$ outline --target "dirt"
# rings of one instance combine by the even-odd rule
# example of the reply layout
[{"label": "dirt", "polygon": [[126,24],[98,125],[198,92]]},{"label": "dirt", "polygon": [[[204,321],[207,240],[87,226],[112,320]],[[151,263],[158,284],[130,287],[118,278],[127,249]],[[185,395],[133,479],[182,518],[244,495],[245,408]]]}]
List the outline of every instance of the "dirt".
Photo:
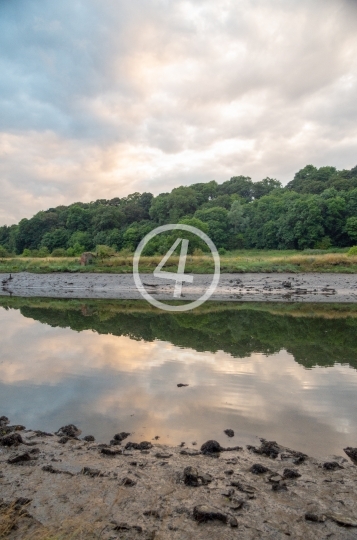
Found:
[{"label": "dirt", "polygon": [[[286,273],[276,274],[248,274],[222,274],[216,290],[211,299],[223,301],[320,302],[357,302],[357,274],[290,274]],[[38,297],[65,298],[142,299],[141,293],[137,290],[132,274],[72,274],[68,273],[34,274],[23,272],[12,275],[12,280],[0,289],[0,295],[7,296]],[[143,288],[158,300],[172,300],[175,282],[167,279],[156,278],[151,274],[141,274],[141,279],[144,284]],[[202,296],[212,282],[212,275],[203,275],[194,275],[193,284],[182,284],[182,300],[194,300]],[[9,277],[9,274],[0,274],[0,282]]]},{"label": "dirt", "polygon": [[[65,429],[58,430],[59,435],[23,429],[19,440],[11,447],[0,445],[0,534],[3,516],[10,511],[14,525],[5,537],[13,539],[26,538],[29,531],[40,535],[41,529],[47,527],[56,531],[64,530],[68,523],[87,526],[103,540],[126,539],[227,539],[280,539],[287,538],[321,539],[330,538],[348,540],[357,539],[357,468],[341,450],[341,456],[330,456],[320,460],[281,446],[274,441],[261,440],[261,446],[242,449],[224,449],[215,441],[208,441],[197,451],[146,442],[116,444],[96,443],[78,438],[78,429],[70,423],[72,435],[65,445],[58,443]],[[121,443],[120,436],[112,440]]]}]

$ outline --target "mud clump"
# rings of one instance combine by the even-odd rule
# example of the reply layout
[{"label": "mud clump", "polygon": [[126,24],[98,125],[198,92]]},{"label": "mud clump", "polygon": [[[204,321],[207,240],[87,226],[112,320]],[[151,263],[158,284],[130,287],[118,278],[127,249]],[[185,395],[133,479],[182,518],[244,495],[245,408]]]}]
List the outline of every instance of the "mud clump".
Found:
[{"label": "mud clump", "polygon": [[348,447],[344,449],[344,451],[349,458],[356,464],[357,464],[357,448],[349,447]]},{"label": "mud clump", "polygon": [[152,443],[151,443],[147,441],[143,441],[140,443],[128,442],[125,446],[125,450],[148,450],[152,448],[153,447]]},{"label": "mud clump", "polygon": [[14,446],[18,446],[20,444],[24,444],[24,442],[20,434],[18,433],[12,433],[8,435],[6,435],[0,439],[0,445],[8,447]]},{"label": "mud clump", "polygon": [[220,453],[221,452],[225,450],[217,441],[213,440],[210,440],[202,444],[201,449],[202,454],[207,455],[219,455]]},{"label": "mud clump", "polygon": [[60,428],[55,434],[61,437],[65,436],[70,438],[74,438],[76,439],[81,434],[81,430],[74,425],[73,424],[69,424]]},{"label": "mud clump", "polygon": [[231,438],[234,437],[235,433],[234,434],[234,430],[230,429],[226,429],[225,431],[224,429],[224,432],[227,436]]},{"label": "mud clump", "polygon": [[262,474],[269,472],[269,469],[266,467],[260,464],[253,464],[251,468],[250,467],[250,472],[257,475]]}]

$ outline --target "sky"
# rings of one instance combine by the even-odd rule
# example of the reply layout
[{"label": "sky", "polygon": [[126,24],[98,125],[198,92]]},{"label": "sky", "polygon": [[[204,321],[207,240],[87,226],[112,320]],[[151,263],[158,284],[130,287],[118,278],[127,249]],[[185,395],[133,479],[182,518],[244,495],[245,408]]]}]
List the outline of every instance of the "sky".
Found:
[{"label": "sky", "polygon": [[166,192],[179,185],[215,180],[221,182],[241,173],[257,181],[268,176],[286,182],[292,179],[296,171],[310,163],[316,166],[331,165],[341,169],[357,165],[357,0],[63,0],[56,2],[49,0],[0,0],[0,225],[13,223],[42,209],[75,202],[125,196],[136,191]]}]

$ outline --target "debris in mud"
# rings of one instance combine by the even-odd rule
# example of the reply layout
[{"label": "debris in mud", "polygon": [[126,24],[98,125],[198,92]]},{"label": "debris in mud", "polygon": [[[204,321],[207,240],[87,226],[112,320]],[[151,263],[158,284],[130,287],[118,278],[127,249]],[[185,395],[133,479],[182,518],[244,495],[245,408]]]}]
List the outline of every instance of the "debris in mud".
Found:
[{"label": "debris in mud", "polygon": [[344,449],[344,451],[347,455],[353,462],[357,464],[357,448],[349,447],[348,447]]},{"label": "debris in mud", "polygon": [[179,383],[178,382],[177,387],[182,388],[180,387],[185,387],[189,386],[189,384]]},{"label": "debris in mud", "polygon": [[48,472],[54,474],[65,474],[70,476],[74,476],[74,474],[72,472],[64,470],[57,469],[55,468],[51,465],[46,465],[42,467],[42,469],[43,471]]},{"label": "debris in mud", "polygon": [[70,439],[70,437],[66,436],[64,436],[60,438],[57,442],[61,444],[66,444]]},{"label": "debris in mud", "polygon": [[131,478],[129,477],[124,477],[120,482],[120,484],[124,486],[131,487],[135,486],[137,482]]},{"label": "debris in mud", "polygon": [[128,523],[124,522],[119,522],[113,521],[110,523],[114,525],[113,530],[116,531],[127,531],[134,530],[139,533],[142,533],[143,531],[142,527],[137,525],[129,525]]},{"label": "debris in mud", "polygon": [[309,521],[320,523],[322,523],[326,521],[326,515],[322,514],[317,514],[309,512],[308,511],[305,515],[305,519]]},{"label": "debris in mud", "polygon": [[24,452],[22,453],[13,455],[8,458],[7,463],[12,464],[16,464],[25,462],[30,461],[35,458],[32,456],[31,456],[29,452]]},{"label": "debris in mud", "polygon": [[193,514],[194,519],[200,523],[203,523],[208,521],[217,520],[221,521],[226,524],[228,520],[227,515],[222,512],[218,509],[212,506],[204,505],[199,505],[194,507]]},{"label": "debris in mud", "polygon": [[101,448],[100,451],[101,454],[114,457],[115,456],[123,454],[121,449],[114,449],[106,447],[103,448]]},{"label": "debris in mud", "polygon": [[199,485],[199,480],[198,476],[199,474],[197,469],[193,467],[190,466],[185,468],[183,473],[184,481],[185,485],[196,487]]},{"label": "debris in mud", "polygon": [[126,432],[122,432],[114,435],[113,440],[111,443],[111,445],[114,440],[116,443],[116,444],[120,443],[124,440],[129,436],[130,436],[130,433]]},{"label": "debris in mud", "polygon": [[331,461],[333,462],[327,462],[323,463],[323,467],[325,470],[334,471],[338,469],[342,469],[343,468],[340,464],[335,461]]},{"label": "debris in mud", "polygon": [[254,446],[250,445],[247,446],[248,450],[252,451],[257,454],[264,455],[265,455],[273,459],[277,458],[281,450],[279,445],[274,441],[267,441],[264,439],[260,439],[261,441],[261,446],[258,448]]},{"label": "debris in mud", "polygon": [[88,436],[84,436],[83,439],[84,441],[89,442],[95,442],[95,437],[92,435],[86,435]]},{"label": "debris in mud", "polygon": [[267,473],[265,472],[269,472],[269,469],[266,467],[260,464],[253,464],[251,468],[250,467],[250,472],[257,475]]},{"label": "debris in mud", "polygon": [[231,429],[228,429],[224,430],[224,432],[227,436],[231,438],[235,436],[233,435],[235,435],[233,430]]},{"label": "debris in mud", "polygon": [[81,472],[81,474],[92,477],[102,477],[107,476],[98,469],[94,469],[89,467],[84,467]]}]

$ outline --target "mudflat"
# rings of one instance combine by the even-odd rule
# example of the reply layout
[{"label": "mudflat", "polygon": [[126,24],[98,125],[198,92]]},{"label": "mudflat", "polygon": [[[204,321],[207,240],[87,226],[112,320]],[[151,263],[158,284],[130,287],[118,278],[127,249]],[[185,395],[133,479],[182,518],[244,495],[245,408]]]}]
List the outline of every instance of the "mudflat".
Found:
[{"label": "mudflat", "polygon": [[82,435],[80,429],[71,424],[62,427],[55,434],[26,429],[22,426],[10,426],[7,417],[1,417],[0,458],[0,533],[14,539],[50,538],[59,538],[71,531],[71,538],[134,539],[158,540],[163,539],[262,539],[304,538],[313,540],[331,537],[346,540],[357,538],[357,468],[353,460],[357,458],[357,448],[341,449],[341,455],[316,459],[296,450],[286,448],[273,441],[257,440],[257,445],[241,448],[231,441],[240,437],[231,430],[226,428],[227,442],[224,447],[212,439],[198,447],[194,442],[181,443],[178,447],[163,446],[154,441],[132,442],[135,436],[128,433],[116,433],[110,443],[98,443],[91,434]]},{"label": "mudflat", "polygon": [[[298,274],[288,273],[248,273],[244,274],[221,274],[218,286],[210,300],[224,301],[318,302],[328,302],[355,303],[357,299],[357,274],[337,274],[315,273]],[[6,296],[72,298],[113,299],[141,299],[142,297],[135,284],[132,274],[115,274],[93,273],[84,274],[66,273],[35,274],[22,272],[13,274],[0,274],[0,295]],[[158,300],[173,300],[175,280],[156,278],[152,274],[140,274],[143,288]],[[213,276],[209,274],[194,274],[192,283],[184,283],[182,289],[182,300],[194,300],[202,296],[212,282]]]}]

